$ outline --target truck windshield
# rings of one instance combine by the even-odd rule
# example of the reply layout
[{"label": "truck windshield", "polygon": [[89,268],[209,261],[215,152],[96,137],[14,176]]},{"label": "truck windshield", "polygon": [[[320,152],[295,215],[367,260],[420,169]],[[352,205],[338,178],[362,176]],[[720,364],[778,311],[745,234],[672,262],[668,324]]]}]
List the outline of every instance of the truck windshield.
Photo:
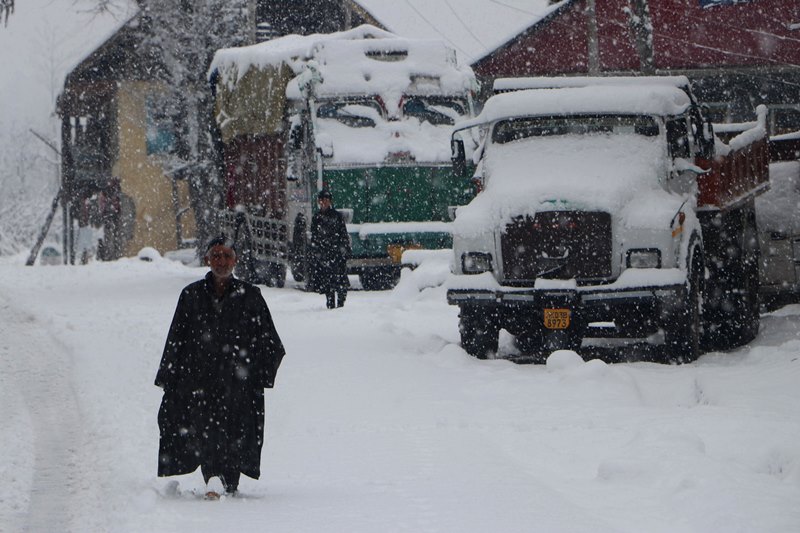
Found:
[{"label": "truck windshield", "polygon": [[466,105],[461,101],[445,98],[411,96],[403,103],[403,114],[407,117],[414,117],[423,122],[428,122],[433,125],[453,125],[458,120],[464,117]]},{"label": "truck windshield", "polygon": [[360,99],[351,101],[342,101],[324,102],[320,103],[317,109],[317,117],[323,119],[333,119],[351,127],[375,127],[376,123],[382,116],[381,106],[378,102],[372,99]]},{"label": "truck windshield", "polygon": [[492,139],[494,143],[506,143],[532,137],[539,137],[563,135],[632,135],[657,136],[659,132],[658,124],[652,116],[622,115],[564,115],[558,116],[529,117],[506,120],[498,123],[493,132]]}]

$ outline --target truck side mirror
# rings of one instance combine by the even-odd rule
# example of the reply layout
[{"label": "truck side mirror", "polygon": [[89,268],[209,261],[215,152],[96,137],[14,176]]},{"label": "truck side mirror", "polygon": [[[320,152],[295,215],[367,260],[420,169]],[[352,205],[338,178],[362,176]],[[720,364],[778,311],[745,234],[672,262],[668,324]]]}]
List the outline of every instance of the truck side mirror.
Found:
[{"label": "truck side mirror", "polygon": [[466,177],[467,172],[465,149],[463,140],[459,139],[451,139],[451,161],[454,174],[458,177]]}]

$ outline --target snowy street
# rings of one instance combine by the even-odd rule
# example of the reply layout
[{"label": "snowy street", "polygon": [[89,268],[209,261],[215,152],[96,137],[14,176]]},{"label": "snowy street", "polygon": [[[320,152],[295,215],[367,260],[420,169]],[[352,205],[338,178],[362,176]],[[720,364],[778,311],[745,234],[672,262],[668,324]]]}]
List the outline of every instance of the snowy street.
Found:
[{"label": "snowy street", "polygon": [[288,352],[273,390],[267,392],[267,426],[260,481],[242,478],[240,497],[213,502],[200,499],[204,486],[199,472],[175,478],[156,478],[158,389],[152,383],[180,288],[206,272],[163,259],[148,263],[133,259],[75,267],[23,267],[18,257],[0,264],[3,282],[0,286],[0,400],[3,406],[0,469],[6,487],[0,492],[0,531],[147,532],[164,531],[375,532],[597,531],[608,532],[795,532],[800,530],[800,306],[790,306],[763,317],[760,337],[752,345],[727,354],[710,353],[691,365],[581,363],[567,351],[550,358],[547,365],[519,365],[503,360],[477,361],[458,346],[457,308],[446,305],[442,287],[417,290],[425,274],[408,272],[393,292],[352,291],[344,308],[327,312],[322,296],[293,289],[262,289]]}]

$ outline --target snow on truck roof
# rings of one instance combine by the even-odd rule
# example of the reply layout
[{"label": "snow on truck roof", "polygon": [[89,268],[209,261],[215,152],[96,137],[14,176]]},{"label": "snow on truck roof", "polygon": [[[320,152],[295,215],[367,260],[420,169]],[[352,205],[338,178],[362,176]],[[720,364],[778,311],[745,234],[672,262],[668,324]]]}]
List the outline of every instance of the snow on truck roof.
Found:
[{"label": "snow on truck roof", "polygon": [[469,67],[460,67],[457,63],[455,51],[441,41],[429,39],[405,39],[369,25],[364,25],[351,30],[328,34],[316,34],[307,36],[291,35],[250,46],[218,50],[208,73],[218,72],[222,83],[233,89],[240,78],[250,69],[266,70],[287,65],[295,75],[286,88],[286,96],[291,99],[301,98],[302,83],[307,81],[308,69],[314,69],[315,95],[319,97],[369,94],[380,95],[387,93],[426,94],[464,94],[473,87],[474,75]]},{"label": "snow on truck roof", "polygon": [[542,116],[572,114],[601,114],[656,115],[660,116],[681,114],[690,106],[689,96],[682,90],[672,85],[651,85],[643,84],[630,86],[594,86],[548,89],[529,89],[495,95],[488,99],[480,115],[472,119],[456,124],[455,129],[460,130],[490,123],[504,119],[528,116]]},{"label": "snow on truck roof", "polygon": [[670,86],[683,89],[688,88],[690,84],[688,77],[684,76],[562,76],[558,77],[535,77],[497,78],[492,86],[495,93],[532,89],[574,88],[591,86],[622,85],[648,86],[657,85]]}]

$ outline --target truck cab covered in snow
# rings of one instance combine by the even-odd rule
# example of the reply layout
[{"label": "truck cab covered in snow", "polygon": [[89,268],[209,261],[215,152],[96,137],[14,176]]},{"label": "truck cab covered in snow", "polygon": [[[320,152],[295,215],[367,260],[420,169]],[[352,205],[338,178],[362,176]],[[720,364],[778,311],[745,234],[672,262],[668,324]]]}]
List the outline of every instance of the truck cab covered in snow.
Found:
[{"label": "truck cab covered in snow", "polygon": [[[757,295],[749,294],[745,302],[732,302],[749,271],[740,254],[714,262],[726,273],[715,279],[716,268],[711,265],[711,280],[706,282],[707,259],[725,254],[734,233],[740,250],[746,249],[745,228],[754,228],[752,199],[767,187],[763,122],[730,147],[715,138],[684,77],[663,78],[599,78],[517,80],[534,87],[493,95],[477,118],[456,125],[453,147],[456,168],[465,168],[461,158],[471,140],[479,140],[472,152],[482,190],[470,204],[458,209],[454,225],[454,274],[449,281],[448,302],[460,307],[462,346],[478,358],[496,350],[498,330],[502,327],[516,336],[522,349],[577,348],[586,337],[646,337],[662,334],[672,359],[691,359],[699,354],[703,326],[701,299],[708,303],[707,328],[730,340],[751,337],[757,328]],[[722,331],[724,308],[747,316],[735,331]],[[739,156],[747,160],[743,168],[733,166]],[[721,241],[719,227],[727,228]],[[734,276],[734,262],[741,272]]]},{"label": "truck cab covered in snow", "polygon": [[276,272],[278,280],[289,264],[296,279],[305,279],[307,224],[314,212],[316,193],[324,187],[332,192],[335,206],[346,214],[353,251],[347,270],[360,275],[364,288],[386,288],[399,274],[403,249],[448,247],[452,244],[448,206],[464,204],[475,194],[469,178],[452,174],[449,145],[453,123],[472,116],[473,71],[457,64],[454,50],[439,41],[404,39],[369,26],[329,35],[289,36],[249,47],[218,51],[212,66],[217,88],[217,114],[227,171],[226,190],[230,221],[251,251],[251,273]]}]

